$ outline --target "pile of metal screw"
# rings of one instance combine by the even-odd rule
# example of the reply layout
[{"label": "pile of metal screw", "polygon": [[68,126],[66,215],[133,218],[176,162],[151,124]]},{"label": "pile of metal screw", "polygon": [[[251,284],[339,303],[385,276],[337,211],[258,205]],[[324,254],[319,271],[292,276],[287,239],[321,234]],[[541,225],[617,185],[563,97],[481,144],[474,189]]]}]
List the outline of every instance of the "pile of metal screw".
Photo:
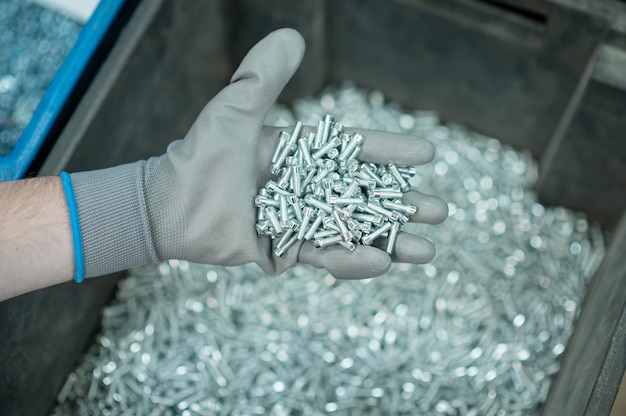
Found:
[{"label": "pile of metal screw", "polygon": [[408,222],[402,230],[429,237],[437,247],[437,259],[426,265],[396,264],[380,278],[340,282],[321,270],[299,264],[277,277],[265,276],[256,266],[218,267],[171,261],[133,271],[119,285],[115,300],[103,309],[102,332],[61,389],[54,415],[308,415],[329,414],[346,415],[534,415],[545,399],[574,326],[587,285],[604,254],[602,234],[579,213],[557,207],[543,207],[531,190],[538,170],[531,156],[457,125],[441,124],[436,113],[425,111],[407,112],[384,100],[383,94],[347,86],[295,102],[293,108],[277,107],[266,124],[288,126],[299,120],[311,126],[330,112],[345,126],[413,133],[431,140],[438,151],[432,163],[418,167],[410,185],[449,201],[450,217],[437,227]]},{"label": "pile of metal screw", "polygon": [[302,123],[298,120],[292,133],[282,131],[271,162],[270,172],[279,177],[278,181],[269,180],[254,199],[258,212],[256,229],[259,236],[268,236],[279,240],[274,250],[275,256],[282,256],[297,240],[314,240],[315,247],[322,248],[338,244],[351,251],[355,250],[355,243],[370,245],[379,237],[387,237],[385,248],[389,255],[393,252],[400,226],[407,223],[410,215],[416,214],[417,206],[402,203],[402,194],[410,189],[408,182],[417,170],[411,167],[398,167],[392,162],[386,166],[369,163],[360,163],[357,158],[364,138],[360,133],[347,134],[343,132],[343,125],[334,121],[334,116],[326,115],[319,121],[316,133],[309,132],[301,137]]},{"label": "pile of metal screw", "polygon": [[30,121],[49,84],[75,41],[81,29],[82,25],[61,14],[28,1],[16,0],[0,0],[0,74],[0,156],[5,156],[11,153],[24,129]]}]

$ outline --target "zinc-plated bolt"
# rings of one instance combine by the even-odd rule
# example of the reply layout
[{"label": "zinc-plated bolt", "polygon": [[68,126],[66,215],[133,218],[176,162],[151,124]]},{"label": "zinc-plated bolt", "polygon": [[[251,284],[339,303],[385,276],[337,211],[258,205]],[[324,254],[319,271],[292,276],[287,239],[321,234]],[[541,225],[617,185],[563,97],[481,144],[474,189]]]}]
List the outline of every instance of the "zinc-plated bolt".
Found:
[{"label": "zinc-plated bolt", "polygon": [[340,162],[344,162],[349,159],[354,159],[350,157],[351,155],[357,147],[361,144],[363,140],[363,136],[359,133],[355,133],[350,136],[350,139],[346,147],[342,149],[341,153],[339,154],[338,159]]},{"label": "zinc-plated bolt", "polygon": [[309,229],[306,233],[305,236],[305,240],[311,240],[317,231],[319,227],[322,223],[327,214],[328,213],[323,210],[318,210],[317,215],[317,216]]},{"label": "zinc-plated bolt", "polygon": [[292,174],[292,170],[288,167],[287,167],[283,169],[283,172],[278,182],[277,183],[278,187],[283,188],[281,189],[286,189],[287,185],[289,185],[291,176]]},{"label": "zinc-plated bolt", "polygon": [[383,187],[385,186],[380,177],[373,171],[370,168],[367,164],[362,164],[360,169],[361,177],[364,179],[373,179],[376,183],[377,184]]},{"label": "zinc-plated bolt", "polygon": [[323,164],[325,169],[329,170],[331,172],[328,176],[332,178],[334,180],[339,180],[340,178],[339,174],[334,170],[336,170],[338,165],[337,164],[334,160],[328,159],[326,160],[325,160]]},{"label": "zinc-plated bolt", "polygon": [[318,149],[322,147],[323,143],[324,136],[325,122],[324,120],[320,120],[318,123],[317,131],[314,139],[312,148],[314,149]]},{"label": "zinc-plated bolt", "polygon": [[288,141],[284,146],[277,158],[276,162],[271,165],[270,172],[275,175],[278,174],[284,165],[287,158],[293,151]]},{"label": "zinc-plated bolt", "polygon": [[346,187],[344,183],[340,180],[338,181],[333,181],[333,191],[338,194],[342,194]]},{"label": "zinc-plated bolt", "polygon": [[331,171],[325,167],[323,168],[318,170],[316,175],[313,177],[312,182],[316,184],[320,183]]},{"label": "zinc-plated bolt", "polygon": [[353,160],[354,161],[357,161],[358,164],[357,158],[362,148],[361,146],[357,146],[351,153],[348,157],[345,162],[347,164],[351,164]]},{"label": "zinc-plated bolt", "polygon": [[352,183],[352,180],[357,180],[359,184],[360,187],[368,188],[375,188],[376,186],[376,181],[373,179],[365,179],[357,177],[353,177],[355,178],[343,178],[344,183]]},{"label": "zinc-plated bolt", "polygon": [[313,189],[313,191],[312,193],[315,198],[320,199],[325,199],[325,192],[322,184],[321,183],[317,183]]},{"label": "zinc-plated bolt", "polygon": [[381,175],[380,176],[383,183],[387,186],[391,185],[394,181],[394,178],[390,173],[386,172]]},{"label": "zinc-plated bolt", "polygon": [[308,168],[314,167],[315,163],[310,154],[309,149],[308,139],[307,138],[303,138],[298,141],[300,153],[303,157],[305,170],[306,169],[310,169]]},{"label": "zinc-plated bolt", "polygon": [[351,241],[340,241],[338,243],[350,251],[354,251],[356,249],[356,245]]},{"label": "zinc-plated bolt", "polygon": [[400,173],[404,175],[409,175],[413,176],[417,174],[417,168],[413,166],[398,166],[397,168]]},{"label": "zinc-plated bolt", "polygon": [[352,179],[348,186],[345,190],[341,195],[341,197],[348,198],[348,197],[352,197],[356,191],[359,187],[359,183],[358,179],[352,178]]},{"label": "zinc-plated bolt", "polygon": [[332,206],[329,205],[323,202],[316,199],[311,195],[306,195],[304,199],[306,203],[325,212],[329,214],[332,214],[333,210]]},{"label": "zinc-plated bolt", "polygon": [[306,206],[303,210],[303,216],[297,236],[298,240],[303,240],[307,231],[310,220],[315,214],[315,209],[312,208],[308,206]]},{"label": "zinc-plated bolt", "polygon": [[403,192],[398,190],[398,191],[392,189],[386,188],[373,188],[370,193],[372,198],[378,199],[382,198],[395,199],[402,198],[403,194]]},{"label": "zinc-plated bolt", "polygon": [[280,223],[283,228],[285,228],[289,227],[291,221],[290,220],[288,213],[288,204],[287,197],[283,195],[279,195],[280,211]]},{"label": "zinc-plated bolt", "polygon": [[399,201],[383,200],[382,203],[383,207],[388,209],[402,212],[408,215],[414,215],[417,211],[417,206],[410,204],[404,204]]},{"label": "zinc-plated bolt", "polygon": [[341,231],[339,227],[336,223],[335,224],[334,217],[330,216],[325,218],[324,217],[323,224],[326,229],[329,229],[337,232],[341,232]]},{"label": "zinc-plated bolt", "polygon": [[320,147],[323,147],[326,143],[328,141],[330,132],[332,125],[334,122],[334,117],[331,115],[325,115],[324,118],[324,126],[322,135],[320,143]]},{"label": "zinc-plated bolt", "polygon": [[374,241],[385,233],[390,229],[392,228],[393,224],[394,223],[389,222],[385,222],[382,226],[378,228],[374,231],[370,233],[363,236],[362,235],[361,241],[366,245],[371,245]]},{"label": "zinc-plated bolt", "polygon": [[295,195],[300,196],[302,191],[301,182],[301,170],[302,170],[300,165],[292,165],[290,166],[291,174],[291,182],[292,188],[295,194]]},{"label": "zinc-plated bolt", "polygon": [[353,233],[358,230],[360,230],[361,224],[360,222],[352,218],[348,218],[344,220],[346,224],[346,225]]},{"label": "zinc-plated bolt", "polygon": [[399,214],[384,208],[379,205],[375,204],[369,201],[366,205],[366,211],[368,211],[373,214],[380,214],[394,221],[397,221],[399,217]]},{"label": "zinc-plated bolt", "polygon": [[394,223],[391,228],[389,232],[388,240],[387,241],[386,252],[391,255],[394,251],[397,238],[399,232],[400,224],[398,223]]},{"label": "zinc-plated bolt", "polygon": [[343,124],[342,124],[338,122],[334,122],[331,128],[330,134],[330,137],[339,136],[342,134],[343,130]]},{"label": "zinc-plated bolt", "polygon": [[388,163],[388,168],[390,172],[395,178],[398,182],[402,191],[404,192],[408,192],[410,188],[410,186],[399,171],[397,167],[394,163]]},{"label": "zinc-plated bolt", "polygon": [[329,199],[328,203],[332,205],[332,204],[343,205],[356,205],[360,204],[364,202],[363,199],[355,197],[347,198],[349,197],[343,197],[333,196]]},{"label": "zinc-plated bolt", "polygon": [[320,231],[317,231],[313,236],[314,239],[321,239],[326,238],[332,236],[340,235],[340,234],[337,227],[336,229],[328,229]]},{"label": "zinc-plated bolt", "polygon": [[290,142],[289,142],[291,147],[294,148],[297,144],[298,139],[300,139],[300,134],[302,130],[303,124],[299,121],[297,121],[293,131],[291,135]]},{"label": "zinc-plated bolt", "polygon": [[343,237],[339,234],[337,234],[337,235],[320,239],[315,240],[314,243],[315,247],[320,248],[325,248],[331,245],[339,244],[339,243],[343,241]]},{"label": "zinc-plated bolt", "polygon": [[[354,178],[355,179],[358,181],[358,184],[360,187],[373,188],[376,186],[376,182],[372,179]],[[345,178],[344,181],[346,181]]]},{"label": "zinc-plated bolt", "polygon": [[342,142],[341,147],[342,152],[348,144],[350,140],[350,135],[342,132],[339,136]]},{"label": "zinc-plated bolt", "polygon": [[347,219],[348,218],[351,217],[354,212],[359,207],[360,203],[358,204],[349,204],[342,208],[341,213],[341,215],[345,215]]},{"label": "zinc-plated bolt", "polygon": [[302,190],[306,190],[308,186],[312,183],[315,176],[316,176],[317,172],[315,169],[312,169],[308,171],[307,175],[301,185]]},{"label": "zinc-plated bolt", "polygon": [[398,215],[397,221],[402,225],[403,225],[409,222],[410,220],[410,219],[407,215],[400,213],[396,212],[398,211],[392,211]]},{"label": "zinc-plated bolt", "polygon": [[279,185],[275,182],[270,180],[266,184],[265,188],[274,192],[281,195],[288,196],[290,195],[290,192],[278,186]]},{"label": "zinc-plated bolt", "polygon": [[276,235],[280,235],[283,233],[283,229],[278,218],[275,208],[271,206],[267,206],[265,209],[265,214],[266,216],[269,220],[273,228]]},{"label": "zinc-plated bolt", "polygon": [[[344,163],[347,168],[348,172],[353,175],[359,170],[360,165],[359,161],[354,158],[350,158],[350,160],[348,160]],[[376,184],[372,185],[375,186],[375,185]]]},{"label": "zinc-plated bolt", "polygon": [[287,143],[289,140],[291,136],[288,132],[284,131],[281,131],[279,135],[279,142],[276,148],[272,158],[271,163],[274,164],[277,162],[280,155],[284,147]]},{"label": "zinc-plated bolt", "polygon": [[288,221],[288,225],[286,226],[286,230],[278,242],[276,246],[277,250],[279,248],[283,248],[287,243],[290,239],[297,228],[297,223],[294,221]]},{"label": "zinc-plated bolt", "polygon": [[341,209],[340,214],[341,217],[344,221],[351,217],[358,206],[358,204],[350,204],[348,205],[347,205]]},{"label": "zinc-plated bolt", "polygon": [[333,210],[333,216],[336,224],[339,228],[341,235],[345,242],[349,241],[353,238],[353,234],[348,228],[344,222],[340,217],[340,213],[338,209]]},{"label": "zinc-plated bolt", "polygon": [[362,222],[368,222],[373,224],[377,226],[381,224],[383,221],[383,216],[379,214],[354,213],[352,216],[353,218]]},{"label": "zinc-plated bolt", "polygon": [[324,190],[325,200],[327,204],[328,204],[332,203],[330,202],[332,195],[333,186],[333,182],[332,180],[328,178],[324,178],[321,183]]},{"label": "zinc-plated bolt", "polygon": [[265,235],[269,229],[270,225],[269,221],[265,220],[266,221],[258,221],[255,226],[258,235],[261,236]]},{"label": "zinc-plated bolt", "polygon": [[257,195],[255,198],[255,206],[260,207],[270,206],[279,207],[281,203],[277,200],[261,195]]},{"label": "zinc-plated bolt", "polygon": [[298,242],[296,234],[295,236],[294,234],[282,247],[276,247],[274,251],[274,253],[277,257],[281,257],[297,240]]},{"label": "zinc-plated bolt", "polygon": [[296,218],[301,222],[303,218],[302,210],[300,204],[300,199],[295,195],[288,195],[287,200],[291,205],[293,207]]},{"label": "zinc-plated bolt", "polygon": [[336,136],[330,139],[327,143],[318,150],[311,155],[311,156],[315,161],[315,159],[319,159],[323,156],[331,149],[335,148],[341,144],[341,140]]}]

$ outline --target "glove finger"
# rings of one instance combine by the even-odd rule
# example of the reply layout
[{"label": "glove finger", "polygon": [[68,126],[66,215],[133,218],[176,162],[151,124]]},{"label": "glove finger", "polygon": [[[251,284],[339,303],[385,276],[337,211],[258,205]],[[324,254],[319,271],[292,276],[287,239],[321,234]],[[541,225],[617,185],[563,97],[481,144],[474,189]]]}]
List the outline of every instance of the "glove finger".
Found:
[{"label": "glove finger", "polygon": [[438,224],[444,221],[448,216],[448,206],[446,202],[435,196],[424,194],[417,191],[410,191],[403,195],[402,200],[404,204],[409,204],[417,206],[417,212],[413,215],[409,217],[411,222],[417,223]]},{"label": "glove finger", "polygon": [[435,152],[434,146],[429,140],[411,135],[372,130],[361,129],[345,128],[347,133],[359,132],[364,138],[361,151],[359,154],[358,159],[369,162],[385,164],[392,162],[401,165],[419,165],[427,163],[433,159]]},{"label": "glove finger", "polygon": [[305,49],[304,40],[298,32],[292,29],[279,29],[269,34],[255,45],[246,55],[231,79],[231,84],[219,93],[216,99],[223,104],[235,106],[241,116],[251,118],[260,126],[282,90],[300,65]]},{"label": "glove finger", "polygon": [[[393,262],[420,264],[431,262],[434,258],[436,254],[436,250],[434,244],[424,238],[416,236],[412,234],[404,232],[400,232],[397,237],[394,250],[391,256]],[[386,248],[387,242],[387,238],[381,238],[375,241],[374,245],[382,250]]]},{"label": "glove finger", "polygon": [[379,276],[387,272],[391,264],[391,259],[387,253],[374,247],[357,245],[354,251],[350,251],[341,246],[333,246],[323,249],[316,248],[311,242],[307,241],[302,246],[298,256],[298,260],[303,263],[309,264],[315,267],[325,269],[336,278],[345,279],[361,279]]}]

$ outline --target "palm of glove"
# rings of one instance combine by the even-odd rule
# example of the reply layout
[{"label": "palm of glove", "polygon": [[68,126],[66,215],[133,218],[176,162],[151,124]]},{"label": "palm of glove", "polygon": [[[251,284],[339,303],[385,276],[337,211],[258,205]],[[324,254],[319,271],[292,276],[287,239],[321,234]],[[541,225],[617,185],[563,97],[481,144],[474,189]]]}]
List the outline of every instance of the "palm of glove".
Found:
[{"label": "palm of glove", "polygon": [[[268,238],[258,238],[255,231],[256,211],[253,203],[255,194],[269,179],[269,163],[277,141],[278,129],[263,126],[263,122],[278,96],[299,65],[304,51],[303,39],[294,30],[284,29],[270,34],[249,52],[234,75],[229,86],[224,89],[205,107],[184,139],[171,144],[165,156],[149,160],[146,172],[146,201],[153,241],[160,258],[180,258],[202,263],[232,265],[255,262],[267,273],[277,274],[299,261],[325,268],[337,277],[350,278],[370,277],[384,273],[393,261],[386,252],[374,247],[360,246],[352,253],[340,246],[318,251],[310,242],[298,242],[281,258],[273,255],[272,241]],[[432,159],[433,149],[429,142],[410,137],[376,132],[363,132],[365,139],[362,156],[374,162],[385,163],[392,161],[403,164],[420,164]],[[432,244],[421,238],[401,233],[393,260],[415,262],[430,261],[434,255]],[[437,198],[411,192],[406,197],[420,207],[414,221],[437,223],[447,216],[446,204]]]}]

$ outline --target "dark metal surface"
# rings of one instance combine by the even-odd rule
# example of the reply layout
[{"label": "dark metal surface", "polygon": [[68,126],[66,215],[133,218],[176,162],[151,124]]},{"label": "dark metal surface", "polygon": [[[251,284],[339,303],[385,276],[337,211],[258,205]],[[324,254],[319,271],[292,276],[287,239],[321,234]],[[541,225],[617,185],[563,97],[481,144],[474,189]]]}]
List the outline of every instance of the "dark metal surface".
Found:
[{"label": "dark metal surface", "polygon": [[580,85],[580,93],[572,102],[565,113],[564,118],[542,160],[542,173],[536,189],[544,203],[563,205],[584,211],[597,221],[611,229],[615,226],[626,206],[626,142],[623,137],[626,130],[626,51],[605,45],[598,49],[597,59],[590,65],[589,79]]},{"label": "dark metal surface", "polygon": [[564,108],[569,100],[585,67],[607,24],[606,20],[549,2],[544,2],[547,14],[545,23],[480,1],[421,1],[395,0],[390,2],[348,0],[335,5],[329,16],[329,31],[333,40],[329,43],[334,80],[352,79],[368,87],[382,89],[393,99],[409,107],[433,109],[441,113],[444,119],[461,123],[483,133],[494,136],[519,148],[531,150],[536,156],[541,154],[547,144]]}]

